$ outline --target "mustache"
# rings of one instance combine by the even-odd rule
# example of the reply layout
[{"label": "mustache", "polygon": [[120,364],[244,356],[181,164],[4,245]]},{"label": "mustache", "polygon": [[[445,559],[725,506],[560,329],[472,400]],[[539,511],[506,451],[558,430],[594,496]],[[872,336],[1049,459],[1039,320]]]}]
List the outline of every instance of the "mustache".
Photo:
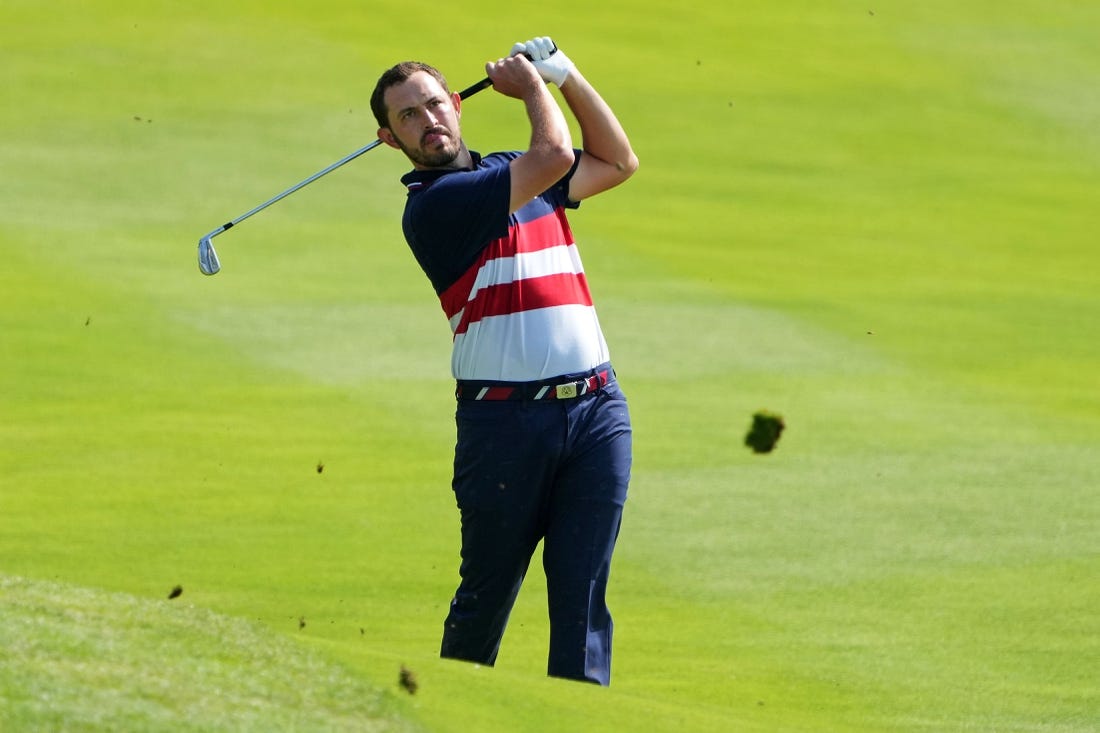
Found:
[{"label": "mustache", "polygon": [[441,126],[437,126],[427,130],[423,133],[420,141],[423,146],[428,136],[433,135],[439,135],[449,137],[451,136],[449,130]]}]

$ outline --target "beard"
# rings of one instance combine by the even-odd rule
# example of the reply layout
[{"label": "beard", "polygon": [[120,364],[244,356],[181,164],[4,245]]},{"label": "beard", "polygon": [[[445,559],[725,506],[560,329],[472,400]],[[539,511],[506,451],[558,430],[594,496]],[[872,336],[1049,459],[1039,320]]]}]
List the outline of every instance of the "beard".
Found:
[{"label": "beard", "polygon": [[445,137],[441,138],[441,143],[436,149],[427,150],[420,146],[414,147],[408,145],[395,135],[396,140],[400,148],[413,163],[428,168],[440,168],[449,167],[456,159],[461,151],[461,143],[455,143],[448,132]]}]

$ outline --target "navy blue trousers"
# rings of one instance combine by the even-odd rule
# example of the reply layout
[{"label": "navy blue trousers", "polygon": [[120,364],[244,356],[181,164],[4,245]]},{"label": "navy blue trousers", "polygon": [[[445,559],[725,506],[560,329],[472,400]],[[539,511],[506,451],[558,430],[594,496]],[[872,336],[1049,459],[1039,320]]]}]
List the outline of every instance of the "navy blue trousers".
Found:
[{"label": "navy blue trousers", "polygon": [[445,622],[440,656],[494,665],[505,626],[537,545],[542,539],[550,622],[548,675],[609,685],[613,623],[605,598],[612,554],[619,530],[629,481],[632,449],[630,418],[625,398],[614,381],[597,391],[572,399],[540,401],[459,401],[456,414],[457,432],[453,486],[461,516],[461,579]]}]

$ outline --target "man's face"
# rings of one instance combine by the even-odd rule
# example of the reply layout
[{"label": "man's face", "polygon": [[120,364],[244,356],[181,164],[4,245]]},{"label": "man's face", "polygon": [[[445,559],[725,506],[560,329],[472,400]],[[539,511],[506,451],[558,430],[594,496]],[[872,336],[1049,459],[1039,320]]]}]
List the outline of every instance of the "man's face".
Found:
[{"label": "man's face", "polygon": [[418,169],[450,167],[463,149],[459,124],[460,101],[456,95],[449,95],[435,78],[425,72],[417,72],[404,82],[386,89],[383,97],[388,113],[389,128],[379,129],[379,136],[388,144],[403,151]]}]

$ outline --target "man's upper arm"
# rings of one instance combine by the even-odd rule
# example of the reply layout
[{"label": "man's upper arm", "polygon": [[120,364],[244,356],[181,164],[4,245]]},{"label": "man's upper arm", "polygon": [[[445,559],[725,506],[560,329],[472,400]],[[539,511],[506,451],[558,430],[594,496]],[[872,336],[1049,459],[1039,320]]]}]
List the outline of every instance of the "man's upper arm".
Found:
[{"label": "man's upper arm", "polygon": [[621,168],[589,154],[580,154],[579,161],[568,185],[568,199],[577,202],[612,188],[622,183],[630,176],[633,171],[628,172]]},{"label": "man's upper arm", "polygon": [[510,161],[511,182],[509,213],[514,212],[558,182],[575,163],[575,153],[571,148],[559,152],[554,158],[547,160],[547,155],[532,155],[529,151]]}]

